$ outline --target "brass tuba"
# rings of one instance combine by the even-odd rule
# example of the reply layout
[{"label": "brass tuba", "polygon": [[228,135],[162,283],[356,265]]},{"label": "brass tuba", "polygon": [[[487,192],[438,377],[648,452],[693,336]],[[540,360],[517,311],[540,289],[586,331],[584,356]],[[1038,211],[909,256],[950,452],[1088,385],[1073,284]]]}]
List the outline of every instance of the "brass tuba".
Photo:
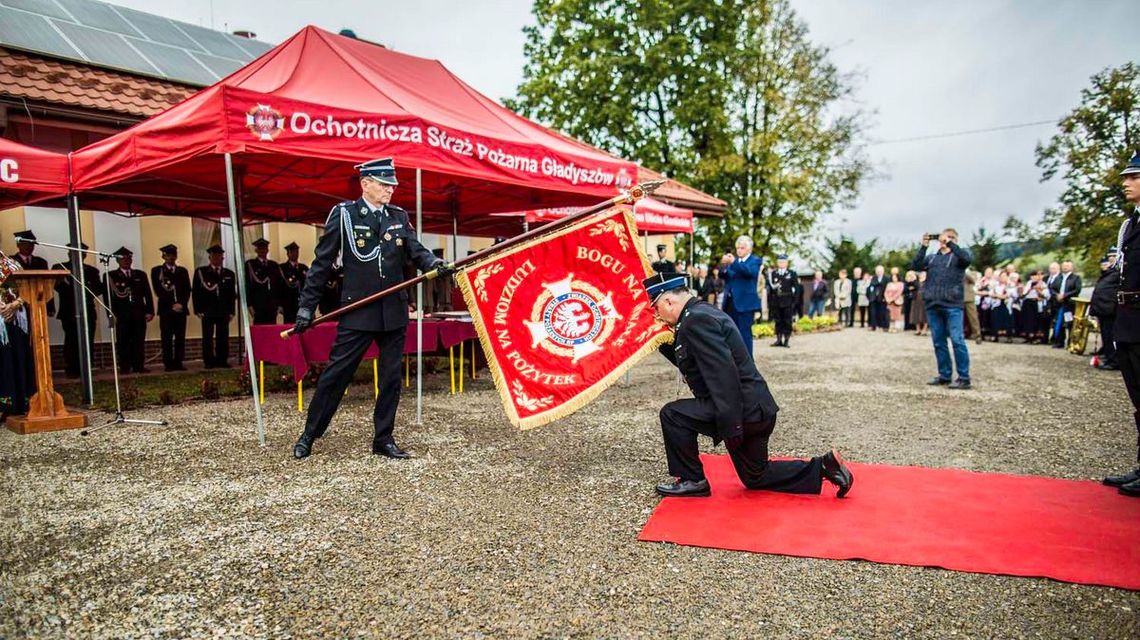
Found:
[{"label": "brass tuba", "polygon": [[1072,298],[1075,305],[1073,316],[1073,322],[1068,336],[1067,349],[1070,353],[1083,355],[1086,350],[1090,331],[1100,332],[1096,326],[1095,319],[1089,316],[1089,310],[1090,300],[1082,298]]}]

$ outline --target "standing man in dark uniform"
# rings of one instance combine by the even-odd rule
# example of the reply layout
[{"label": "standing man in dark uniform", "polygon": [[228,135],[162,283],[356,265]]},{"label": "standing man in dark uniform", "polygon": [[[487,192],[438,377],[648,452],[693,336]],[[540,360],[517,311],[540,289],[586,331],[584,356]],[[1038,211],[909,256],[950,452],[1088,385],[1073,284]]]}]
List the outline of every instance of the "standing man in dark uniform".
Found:
[{"label": "standing man in dark uniform", "polygon": [[768,442],[775,425],[778,408],[764,379],[760,374],[733,320],[725,313],[690,295],[684,274],[658,274],[644,281],[648,295],[658,318],[675,330],[673,343],[660,346],[660,352],[679,369],[695,397],[671,401],[661,409],[660,416],[669,471],[676,480],[657,485],[657,493],[664,496],[709,496],[711,491],[699,458],[698,434],[711,436],[715,443],[724,441],[741,482],[749,489],[763,489],[791,493],[820,494],[824,478],[838,487],[838,497],[843,498],[851,488],[853,477],[835,450],[809,460],[768,460]]},{"label": "standing man in dark uniform", "polygon": [[[69,277],[57,281],[54,288],[59,295],[59,302],[56,318],[60,320],[64,334],[63,354],[65,363],[65,372],[68,377],[79,377],[81,373],[80,368],[79,347],[80,323],[77,317],[74,295],[74,287],[79,286],[73,278]],[[104,296],[101,272],[94,266],[83,263],[84,279],[87,290],[82,293],[87,309],[87,335],[88,353],[93,353],[92,348],[97,321],[95,310],[94,296]],[[51,268],[70,271],[70,263],[58,263]],[[86,251],[89,246],[81,242],[80,247]]]},{"label": "standing man in dark uniform", "polygon": [[1120,272],[1117,268],[1118,249],[1112,246],[1102,258],[1100,264],[1102,272],[1095,284],[1089,303],[1089,315],[1097,318],[1102,344],[1099,354],[1101,359],[1096,368],[1104,370],[1119,370],[1114,339],[1114,328],[1117,305],[1116,296],[1120,283]]},{"label": "standing man in dark uniform", "polygon": [[223,266],[224,251],[220,245],[213,245],[207,249],[210,263],[195,270],[192,288],[194,312],[200,318],[202,327],[202,354],[205,368],[228,368],[229,325],[236,311],[236,274]]},{"label": "standing man in dark uniform", "polygon": [[[406,211],[390,204],[397,182],[395,169],[391,157],[358,165],[362,195],[359,200],[339,203],[330,212],[301,296],[294,331],[300,333],[308,328],[337,254],[342,256],[344,268],[342,304],[348,304],[404,281],[404,263],[412,262],[421,272],[436,269],[437,276],[451,273],[443,260],[437,258],[418,241]],[[400,370],[408,320],[408,293],[402,291],[344,315],[340,319],[328,366],[320,376],[303,432],[293,449],[294,458],[301,459],[310,455],[314,441],[324,434],[366,350],[375,342],[379,348],[379,393],[375,404],[372,452],[392,458],[411,457],[397,445],[392,434],[401,387]]]},{"label": "standing man in dark uniform", "polygon": [[155,310],[151,289],[145,272],[132,268],[134,254],[124,246],[115,252],[120,269],[108,272],[104,286],[107,303],[114,317],[113,323],[115,332],[116,348],[120,373],[147,373],[145,366],[145,344],[147,325],[153,318]]},{"label": "standing man in dark uniform", "polygon": [[1140,497],[1140,151],[1132,156],[1122,174],[1125,196],[1133,210],[1122,224],[1118,236],[1119,254],[1117,264],[1120,271],[1120,283],[1117,295],[1117,314],[1113,329],[1116,342],[1117,358],[1128,394],[1134,409],[1134,420],[1137,430],[1137,468],[1122,475],[1105,477],[1104,484],[1119,487],[1119,492],[1132,497]]},{"label": "standing man in dark uniform", "polygon": [[296,317],[300,293],[304,286],[306,276],[308,269],[307,265],[299,262],[299,247],[294,241],[285,246],[288,260],[280,265],[280,270],[282,283],[279,300],[282,312],[282,323],[287,324],[294,324]]},{"label": "standing man in dark uniform", "polygon": [[13,257],[20,265],[23,270],[48,270],[48,264],[45,259],[34,255],[35,244],[37,239],[34,233],[30,230],[15,232],[14,236],[17,244],[17,254]]},{"label": "standing man in dark uniform", "polygon": [[667,259],[666,256],[667,245],[663,244],[656,245],[658,260],[652,263],[653,270],[658,273],[674,273],[677,271],[675,263]]},{"label": "standing man in dark uniform", "polygon": [[168,244],[160,249],[164,263],[151,268],[151,282],[157,302],[157,309],[160,321],[161,341],[164,367],[167,372],[185,370],[183,363],[185,351],[185,334],[191,294],[191,284],[188,269],[177,265],[178,249],[174,244]]},{"label": "standing man in dark uniform", "polygon": [[798,274],[789,268],[788,256],[780,253],[777,257],[777,268],[768,273],[768,284],[771,292],[775,324],[776,341],[771,345],[775,347],[789,347],[789,340],[792,332],[794,311],[799,299],[796,292],[798,281]]},{"label": "standing man in dark uniform", "polygon": [[278,296],[282,287],[280,266],[274,261],[266,259],[270,243],[262,237],[252,242],[257,255],[245,262],[245,281],[249,311],[253,324],[276,324],[279,304]]}]

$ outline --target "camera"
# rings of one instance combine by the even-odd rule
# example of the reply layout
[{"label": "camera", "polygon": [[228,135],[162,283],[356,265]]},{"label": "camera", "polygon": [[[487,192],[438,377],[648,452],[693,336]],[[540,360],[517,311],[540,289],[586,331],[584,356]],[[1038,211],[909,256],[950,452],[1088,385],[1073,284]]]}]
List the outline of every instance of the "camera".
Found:
[{"label": "camera", "polygon": [[924,234],[924,238],[931,240],[938,240],[942,232],[928,232]]}]

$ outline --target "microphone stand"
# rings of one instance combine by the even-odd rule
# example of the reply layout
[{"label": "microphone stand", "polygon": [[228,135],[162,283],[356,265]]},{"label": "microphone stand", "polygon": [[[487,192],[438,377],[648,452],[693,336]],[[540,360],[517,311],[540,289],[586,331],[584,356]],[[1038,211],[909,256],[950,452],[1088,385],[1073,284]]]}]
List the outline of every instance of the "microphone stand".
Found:
[{"label": "microphone stand", "polygon": [[[109,321],[112,362],[112,370],[115,390],[116,410],[113,418],[101,425],[80,431],[80,436],[88,436],[95,431],[119,424],[136,424],[166,426],[168,422],[164,420],[158,421],[126,418],[122,409],[120,383],[117,356],[116,331],[116,318],[111,308],[84,283],[72,274],[69,277],[76,281],[107,314]],[[102,268],[104,280],[110,287],[109,271],[109,264],[112,258],[118,258],[118,254],[112,254],[70,246],[36,241],[35,244],[50,247],[90,254],[97,256]],[[80,338],[85,343],[87,335],[85,330]],[[82,263],[79,273],[82,274]]]}]

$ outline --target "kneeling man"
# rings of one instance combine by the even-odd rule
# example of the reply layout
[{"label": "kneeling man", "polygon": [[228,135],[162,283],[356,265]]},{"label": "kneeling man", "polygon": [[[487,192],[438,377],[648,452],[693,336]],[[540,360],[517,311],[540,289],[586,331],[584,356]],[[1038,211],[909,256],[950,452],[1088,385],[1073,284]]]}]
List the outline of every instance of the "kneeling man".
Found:
[{"label": "kneeling man", "polygon": [[689,294],[686,275],[681,274],[658,274],[644,282],[656,316],[674,329],[674,343],[660,347],[661,353],[679,368],[695,397],[668,402],[661,410],[660,415],[669,472],[677,480],[657,485],[657,492],[664,496],[709,496],[711,491],[700,461],[697,434],[711,436],[715,442],[724,441],[737,473],[745,487],[792,493],[819,494],[824,478],[838,487],[838,497],[843,498],[851,488],[853,477],[835,450],[809,460],[770,461],[768,457],[768,442],[775,425],[778,408],[732,319],[722,311]]}]

